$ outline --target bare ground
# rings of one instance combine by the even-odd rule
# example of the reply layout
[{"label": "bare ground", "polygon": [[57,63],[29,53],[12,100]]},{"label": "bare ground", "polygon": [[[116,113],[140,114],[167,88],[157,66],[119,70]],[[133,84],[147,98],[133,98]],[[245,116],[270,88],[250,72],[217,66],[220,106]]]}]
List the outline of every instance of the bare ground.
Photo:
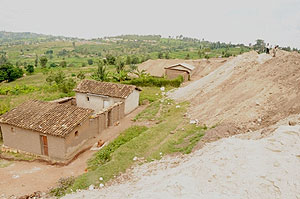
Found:
[{"label": "bare ground", "polygon": [[275,58],[265,54],[258,54],[254,52],[249,52],[227,61],[217,67],[198,80],[193,81],[174,91],[169,93],[170,97],[178,101],[191,101],[191,106],[187,113],[190,118],[199,120],[200,124],[217,125],[217,127],[208,131],[193,153],[185,156],[167,157],[162,160],[136,167],[119,177],[111,186],[93,191],[83,191],[64,198],[213,198],[280,198],[298,199],[300,194],[300,177],[299,173],[300,161],[299,145],[300,141],[300,54],[280,51]]}]

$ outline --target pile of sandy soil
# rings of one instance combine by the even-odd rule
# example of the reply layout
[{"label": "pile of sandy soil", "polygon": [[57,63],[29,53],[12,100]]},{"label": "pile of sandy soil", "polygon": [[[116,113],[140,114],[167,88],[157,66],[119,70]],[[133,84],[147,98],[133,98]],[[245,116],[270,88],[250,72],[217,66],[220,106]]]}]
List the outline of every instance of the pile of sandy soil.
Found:
[{"label": "pile of sandy soil", "polygon": [[249,52],[226,61],[214,69],[206,71],[206,75],[201,77],[201,70],[198,75],[199,79],[188,84],[183,87],[169,93],[168,96],[178,101],[190,101],[191,105],[186,115],[192,119],[198,119],[203,124],[212,125],[219,124],[216,128],[207,131],[194,152],[189,155],[173,157],[166,157],[161,160],[135,167],[113,181],[112,185],[95,190],[79,192],[64,198],[216,198],[232,199],[237,198],[284,198],[295,199],[300,197],[300,148],[300,54],[279,51],[274,58],[266,54],[259,55],[255,52]]},{"label": "pile of sandy soil", "polygon": [[193,119],[197,118],[202,124],[212,125],[219,124],[232,124],[242,129],[249,129],[253,131],[273,124],[282,119],[292,114],[300,113],[300,53],[290,53],[283,51],[279,51],[278,56],[274,58],[266,54],[259,55],[255,52],[251,52],[240,55],[224,64],[206,76],[183,87],[168,95],[175,100],[181,101],[190,100],[191,106],[187,114]]},{"label": "pile of sandy soil", "polygon": [[265,137],[258,139],[257,137],[253,138],[251,134],[226,138],[208,144],[201,149],[189,155],[174,158],[168,157],[161,160],[135,167],[132,171],[125,174],[118,179],[114,185],[108,187],[90,191],[84,191],[64,197],[69,199],[82,198],[148,198],[221,198],[225,199],[244,198],[270,198],[275,199],[284,198],[295,199],[300,196],[300,153],[299,149],[300,143],[300,125],[295,126],[280,126],[271,134]]},{"label": "pile of sandy soil", "polygon": [[187,63],[196,67],[193,75],[191,78],[192,80],[201,78],[217,68],[225,62],[226,62],[227,58],[213,58],[208,60],[206,59],[193,60],[173,59],[164,59],[152,60],[148,60],[139,65],[138,66],[139,70],[144,70],[152,76],[161,77],[165,74],[165,69],[163,68],[174,64],[183,63]]}]

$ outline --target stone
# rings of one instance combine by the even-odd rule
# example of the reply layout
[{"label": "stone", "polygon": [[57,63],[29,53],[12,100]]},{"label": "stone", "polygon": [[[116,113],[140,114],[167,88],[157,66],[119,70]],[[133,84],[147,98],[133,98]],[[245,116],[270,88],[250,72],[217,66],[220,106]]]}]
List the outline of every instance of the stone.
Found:
[{"label": "stone", "polygon": [[298,123],[294,121],[290,121],[287,123],[291,126],[294,126]]},{"label": "stone", "polygon": [[160,89],[161,91],[165,91],[165,87],[161,87]]},{"label": "stone", "polygon": [[89,190],[94,190],[95,188],[95,187],[92,183],[89,187]]},{"label": "stone", "polygon": [[177,105],[176,108],[180,108],[180,105]]},{"label": "stone", "polygon": [[101,177],[98,179],[101,181],[103,181],[103,178]]},{"label": "stone", "polygon": [[260,122],[263,120],[260,118],[258,118],[257,121]]},{"label": "stone", "polygon": [[133,161],[136,161],[138,158],[135,156],[133,159]]},{"label": "stone", "polygon": [[102,184],[99,184],[99,187],[102,188],[104,187],[104,184],[100,183]]}]

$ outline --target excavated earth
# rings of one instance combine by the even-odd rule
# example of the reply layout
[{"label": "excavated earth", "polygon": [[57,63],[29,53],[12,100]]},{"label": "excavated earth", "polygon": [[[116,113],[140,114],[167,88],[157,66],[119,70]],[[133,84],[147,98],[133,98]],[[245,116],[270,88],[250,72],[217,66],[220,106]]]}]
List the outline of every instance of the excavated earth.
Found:
[{"label": "excavated earth", "polygon": [[168,96],[176,101],[190,101],[190,107],[186,115],[192,119],[209,126],[216,125],[217,127],[208,131],[191,154],[174,157],[166,157],[161,160],[134,167],[113,181],[112,185],[94,190],[77,192],[64,198],[171,198],[265,198],[276,198],[300,199],[300,193],[300,93],[300,54],[278,51],[276,58],[266,54],[258,54],[254,52],[249,52],[224,61],[205,74],[197,76],[199,78],[176,90],[169,92]]}]

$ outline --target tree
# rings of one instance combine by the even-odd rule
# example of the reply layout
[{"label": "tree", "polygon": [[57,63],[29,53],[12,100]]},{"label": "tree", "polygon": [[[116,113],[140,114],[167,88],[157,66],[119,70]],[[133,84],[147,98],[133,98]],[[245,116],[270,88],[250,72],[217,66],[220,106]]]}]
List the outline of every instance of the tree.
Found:
[{"label": "tree", "polygon": [[126,63],[127,65],[131,64],[131,57],[128,55],[126,59]]},{"label": "tree", "polygon": [[106,55],[106,59],[108,63],[108,64],[113,65],[115,65],[116,59],[113,55],[109,54]]},{"label": "tree", "polygon": [[109,74],[106,70],[106,66],[102,64],[98,64],[98,66],[97,71],[93,73],[91,77],[92,77],[92,79],[99,81],[108,81],[109,79]]},{"label": "tree", "polygon": [[135,69],[137,70],[133,72],[134,74],[138,76],[138,78],[145,78],[150,76],[150,74],[145,71],[147,70],[142,69],[144,70]]},{"label": "tree", "polygon": [[0,66],[0,82],[7,80],[9,82],[14,81],[14,80],[23,76],[23,70],[21,68],[13,66],[11,63],[8,62]]},{"label": "tree", "polygon": [[169,59],[170,57],[169,56],[169,52],[166,52],[165,55],[165,59]]},{"label": "tree", "polygon": [[263,52],[265,47],[265,43],[264,40],[260,39],[258,39],[257,38],[256,43],[253,47],[255,51],[256,50],[260,53],[262,53]]},{"label": "tree", "polygon": [[164,53],[160,52],[158,54],[158,59],[162,59],[163,58],[163,54]]},{"label": "tree", "polygon": [[71,92],[74,88],[76,84],[76,82],[71,78],[69,78],[65,80],[60,84],[58,86],[59,88],[62,92],[67,93]]},{"label": "tree", "polygon": [[26,71],[30,74],[32,74],[34,71],[34,66],[30,64],[28,66],[27,64]]},{"label": "tree", "polygon": [[137,68],[137,65],[133,64],[130,64],[130,71],[134,71],[137,70],[138,66]]},{"label": "tree", "polygon": [[113,76],[114,79],[119,82],[124,81],[130,79],[128,77],[128,73],[124,70],[119,71],[118,73],[114,73]]},{"label": "tree", "polygon": [[47,82],[51,85],[53,83],[55,83],[60,90],[64,93],[68,93],[72,91],[76,84],[76,82],[71,78],[66,79],[66,75],[61,71],[58,72],[53,74],[52,72],[46,79]]},{"label": "tree", "polygon": [[116,70],[118,74],[121,70],[123,70],[125,66],[125,62],[122,60],[118,60],[116,66]]},{"label": "tree", "polygon": [[88,59],[87,62],[90,66],[91,65],[94,63],[92,59]]},{"label": "tree", "polygon": [[138,64],[140,61],[138,57],[134,55],[132,58],[131,63],[134,64]]},{"label": "tree", "polygon": [[6,63],[7,63],[8,60],[7,59],[5,55],[2,55],[0,58],[0,66]]},{"label": "tree", "polygon": [[38,55],[36,55],[35,62],[35,64],[34,64],[36,68],[38,65],[38,60],[39,62]]},{"label": "tree", "polygon": [[190,54],[188,53],[185,58],[186,59],[190,59]]},{"label": "tree", "polygon": [[47,57],[43,56],[42,56],[39,61],[40,61],[40,64],[43,68],[47,66],[46,65],[48,61]]}]

